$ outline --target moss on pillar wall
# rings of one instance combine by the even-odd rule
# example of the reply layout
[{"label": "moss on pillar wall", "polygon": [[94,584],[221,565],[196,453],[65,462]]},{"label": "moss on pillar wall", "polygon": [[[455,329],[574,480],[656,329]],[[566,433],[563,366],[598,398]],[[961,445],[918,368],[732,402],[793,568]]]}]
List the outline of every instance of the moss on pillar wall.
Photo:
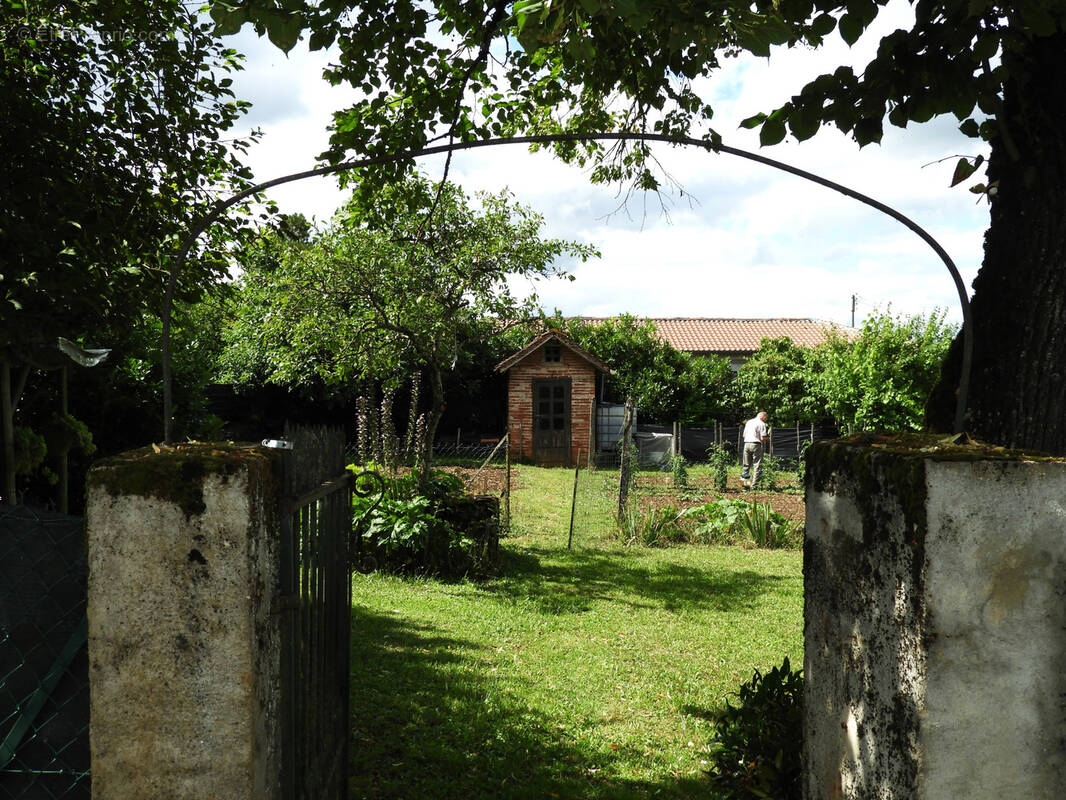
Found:
[{"label": "moss on pillar wall", "polygon": [[[813,445],[807,452],[805,575],[805,797],[809,800],[880,797],[913,800],[953,797],[1049,796],[1034,789],[1066,775],[1066,765],[1033,748],[1031,735],[1018,736],[1015,751],[986,723],[989,709],[996,709],[1005,725],[1028,731],[1040,729],[1045,697],[1029,690],[1029,685],[1058,685],[1061,673],[1058,643],[1066,613],[1052,600],[1066,571],[1066,548],[1062,544],[1064,474],[1062,461],[1040,454],[979,444],[963,436],[869,434]],[[994,589],[1003,583],[1005,595],[1028,597],[999,613]]]},{"label": "moss on pillar wall", "polygon": [[[88,488],[99,487],[112,496],[133,496],[152,497],[177,505],[188,518],[204,512],[203,479],[205,475],[225,477],[247,470],[251,481],[276,481],[281,457],[277,452],[252,444],[218,443],[189,443],[173,446],[153,445],[98,461],[88,475]],[[270,469],[263,470],[260,465],[270,465]]]}]

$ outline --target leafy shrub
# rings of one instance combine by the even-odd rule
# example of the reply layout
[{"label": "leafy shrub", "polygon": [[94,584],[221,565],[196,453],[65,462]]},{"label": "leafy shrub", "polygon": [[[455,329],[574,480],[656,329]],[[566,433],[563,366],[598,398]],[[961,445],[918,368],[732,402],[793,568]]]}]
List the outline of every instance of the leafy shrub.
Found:
[{"label": "leafy shrub", "polygon": [[81,449],[88,456],[93,455],[96,450],[91,433],[86,424],[70,415],[56,412],[52,417],[43,432],[44,437],[49,453],[55,455],[66,453],[75,448]]},{"label": "leafy shrub", "polygon": [[716,721],[714,740],[720,747],[711,757],[710,779],[722,800],[749,800],[769,798],[776,800],[802,800],[801,765],[803,699],[802,670],[793,671],[786,656],[781,667],[775,667],[764,675],[757,670],[750,681],[741,686],[736,707],[728,702]]},{"label": "leafy shrub", "polygon": [[789,520],[773,510],[769,504],[751,503],[746,511],[737,521],[737,530],[743,538],[752,542],[758,548],[786,548],[794,545],[798,542],[800,523]]},{"label": "leafy shrub", "polygon": [[788,548],[798,543],[800,524],[789,520],[773,510],[768,504],[750,503],[743,499],[726,498],[715,502],[687,508],[678,517],[691,527],[691,539],[710,544],[724,544],[747,542],[763,548]]},{"label": "leafy shrub", "polygon": [[484,574],[491,566],[486,558],[491,549],[466,530],[480,511],[469,507],[477,501],[465,495],[461,479],[442,471],[434,471],[421,493],[417,493],[418,475],[412,472],[383,479],[385,492],[379,503],[375,494],[369,497],[354,496],[353,516],[359,541],[361,566],[368,565],[394,572],[437,575],[447,577]]},{"label": "leafy shrub", "polygon": [[807,450],[811,444],[811,440],[805,440],[799,444],[796,472],[801,488],[805,482],[806,459],[805,455]]},{"label": "leafy shrub", "polygon": [[781,465],[780,461],[777,457],[769,455],[765,455],[762,460],[758,480],[758,487],[766,491],[778,491],[778,486],[779,474],[781,470]]},{"label": "leafy shrub", "polygon": [[714,502],[685,509],[681,515],[683,519],[690,520],[693,525],[692,534],[694,540],[711,544],[728,544],[734,541],[737,522],[750,505],[747,501],[738,499],[722,499]]},{"label": "leafy shrub", "polygon": [[681,515],[675,506],[665,506],[657,508],[638,509],[632,503],[627,506],[621,522],[621,532],[626,545],[661,546],[686,541],[686,535],[678,525]]},{"label": "leafy shrub", "polygon": [[21,426],[14,427],[15,470],[16,474],[30,474],[40,466],[44,461],[47,450],[44,437],[38,434],[29,427]]},{"label": "leafy shrub", "polygon": [[725,491],[728,479],[728,470],[734,460],[733,456],[723,444],[712,444],[707,450],[709,466],[710,466],[714,485],[718,491]]},{"label": "leafy shrub", "polygon": [[689,486],[687,466],[685,460],[680,454],[675,454],[670,461],[670,467],[674,488],[681,490],[686,490]]}]

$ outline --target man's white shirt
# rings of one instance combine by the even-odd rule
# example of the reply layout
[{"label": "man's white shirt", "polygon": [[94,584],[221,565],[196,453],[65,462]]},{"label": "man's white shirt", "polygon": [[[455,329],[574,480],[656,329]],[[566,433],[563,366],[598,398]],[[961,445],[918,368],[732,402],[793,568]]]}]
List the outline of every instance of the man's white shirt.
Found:
[{"label": "man's white shirt", "polygon": [[763,441],[763,438],[767,436],[767,424],[757,416],[746,422],[743,437],[745,443],[759,443]]}]

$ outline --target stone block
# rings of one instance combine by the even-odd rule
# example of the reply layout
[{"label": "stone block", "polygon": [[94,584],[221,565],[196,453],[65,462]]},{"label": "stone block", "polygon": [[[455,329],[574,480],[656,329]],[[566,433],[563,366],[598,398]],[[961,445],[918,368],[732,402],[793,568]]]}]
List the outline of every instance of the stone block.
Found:
[{"label": "stone block", "polygon": [[1005,798],[1059,798],[1066,782],[1066,462],[979,446],[956,446],[940,437],[863,437],[812,446],[808,454],[805,556],[805,798],[858,800],[1001,800]]},{"label": "stone block", "polygon": [[96,465],[90,473],[87,504],[89,645],[91,702],[92,789],[94,796],[116,800],[233,800],[277,797],[278,785],[279,628],[270,606],[278,590],[278,531],[274,455],[260,448],[220,445],[190,445],[127,453]]}]

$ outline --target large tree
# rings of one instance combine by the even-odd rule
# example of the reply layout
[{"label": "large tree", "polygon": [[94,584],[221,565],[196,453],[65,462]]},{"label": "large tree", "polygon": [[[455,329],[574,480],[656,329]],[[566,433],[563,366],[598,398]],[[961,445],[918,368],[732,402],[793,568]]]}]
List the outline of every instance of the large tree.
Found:
[{"label": "large tree", "polygon": [[727,388],[733,375],[727,360],[714,355],[703,357],[681,352],[660,337],[653,322],[625,314],[610,319],[594,321],[577,318],[566,320],[558,312],[552,322],[562,328],[584,348],[611,366],[612,374],[606,377],[606,396],[616,401],[633,398],[643,420],[664,423],[680,422],[686,425],[709,425],[725,414]]},{"label": "large tree", "polygon": [[[94,345],[111,345],[141,321],[147,309],[159,313],[168,256],[182,232],[213,203],[218,193],[229,193],[249,177],[238,158],[247,140],[222,138],[247,106],[233,99],[226,73],[239,67],[239,56],[223,44],[208,21],[182,0],[91,0],[84,2],[0,0],[0,398],[2,402],[5,478],[0,494],[13,503],[14,423],[20,400],[38,367],[51,368],[65,362],[56,349],[57,336]],[[225,274],[225,259],[217,246],[239,225],[232,216],[213,230],[213,241],[199,252],[179,287],[179,297],[189,300]]]},{"label": "large tree", "polygon": [[[421,146],[436,139],[469,140],[515,134],[621,130],[719,138],[710,125],[712,110],[694,89],[693,79],[712,75],[721,57],[742,50],[769,56],[772,45],[818,45],[834,34],[853,44],[888,0],[645,0],[502,0],[475,2],[400,0],[381,2],[274,0],[218,0],[214,10],[221,26],[233,30],[249,19],[285,49],[307,30],[313,49],[337,45],[341,55],[326,77],[361,88],[364,98],[337,116],[327,160],[337,161],[351,154],[377,155]],[[1066,270],[1066,139],[1061,134],[1066,122],[1066,5],[1059,0],[915,0],[916,23],[883,37],[875,58],[859,73],[846,66],[813,79],[799,94],[749,119],[767,146],[791,136],[807,140],[823,125],[836,125],[862,145],[880,141],[885,121],[901,127],[951,113],[965,134],[988,141],[991,151],[983,187],[992,207],[984,264],[974,284],[973,317],[976,348],[966,424],[978,437],[1066,454]],[[641,185],[656,186],[641,144],[608,150],[569,143],[557,146],[564,158],[597,157],[596,179],[636,178]],[[948,426],[960,361],[956,346],[928,417],[933,426]],[[961,179],[976,166],[964,160],[956,173]]]},{"label": "large tree", "polygon": [[831,415],[839,427],[846,430],[921,430],[926,402],[940,372],[941,365],[956,330],[955,326],[945,323],[943,312],[905,317],[895,316],[887,311],[872,315],[865,320],[856,339],[850,341],[838,331],[830,330],[827,341],[806,353],[804,377],[813,406]]},{"label": "large tree", "polygon": [[561,274],[555,263],[560,256],[586,258],[596,253],[590,246],[540,236],[544,219],[504,193],[479,195],[475,203],[453,184],[437,185],[419,175],[357,195],[337,214],[329,228],[307,240],[281,243],[273,236],[268,250],[273,256],[252,264],[242,279],[241,306],[229,336],[230,378],[247,380],[257,376],[284,385],[316,381],[338,388],[366,378],[398,385],[417,372],[425,373],[430,401],[418,460],[424,468],[432,462],[432,444],[444,407],[445,376],[472,343],[498,335],[512,324],[537,315],[536,294],[516,295],[509,283],[516,279],[537,279]]},{"label": "large tree", "polygon": [[811,396],[807,372],[810,350],[796,345],[787,337],[761,339],[759,348],[740,367],[730,388],[737,419],[748,419],[759,410],[766,410],[774,423],[786,425],[798,420],[807,421],[821,420],[825,415],[825,407],[819,408]]}]

